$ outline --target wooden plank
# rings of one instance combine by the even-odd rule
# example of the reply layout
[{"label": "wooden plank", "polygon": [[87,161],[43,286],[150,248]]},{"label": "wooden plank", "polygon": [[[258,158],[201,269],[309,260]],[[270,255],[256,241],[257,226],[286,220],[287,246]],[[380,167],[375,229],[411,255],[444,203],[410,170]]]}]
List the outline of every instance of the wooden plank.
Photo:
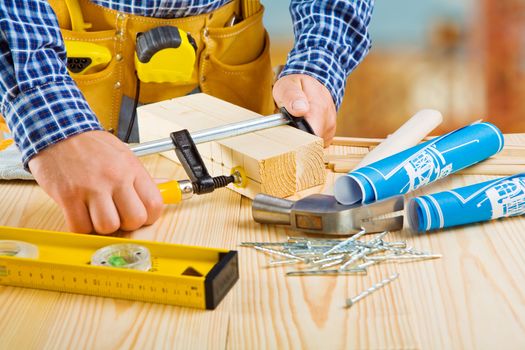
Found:
[{"label": "wooden plank", "polygon": [[[290,196],[299,191],[322,184],[325,179],[322,139],[288,126],[282,126],[244,135],[198,145],[199,152],[205,161],[211,176],[229,175],[232,168],[239,166],[243,167],[249,179],[248,186],[245,188],[229,187],[250,198],[261,192],[280,197]],[[258,114],[205,94],[196,94],[139,107],[138,118],[141,142],[168,137],[171,131],[187,129],[191,132],[260,117]],[[164,152],[164,156],[177,162],[174,152]]]},{"label": "wooden plank", "polygon": [[[501,152],[486,160],[468,168],[464,169],[457,173],[461,175],[492,175],[505,176],[525,172],[525,139],[524,134],[511,134],[504,135],[505,141],[505,146]],[[328,168],[337,173],[346,173],[355,169],[358,165],[360,158],[364,157],[373,143],[373,139],[351,138],[339,138],[339,142],[354,146],[352,147],[346,146],[346,152],[341,151],[335,152],[331,148],[324,157],[325,164]],[[359,147],[354,145],[362,145]],[[429,139],[433,137],[426,137]]]},{"label": "wooden plank", "polygon": [[367,138],[351,137],[347,137],[335,136],[332,142],[332,145],[340,146],[344,146],[365,147],[376,146],[385,140],[384,138]]},{"label": "wooden plank", "polygon": [[[525,164],[519,164],[524,162],[520,159],[516,164],[512,163],[504,163],[497,159],[493,163],[491,159],[461,170],[454,174],[465,175],[498,175],[503,176],[512,175],[525,172]],[[328,168],[337,173],[347,173],[356,169],[358,164],[357,159],[349,159],[347,160],[341,160],[328,163]]]}]

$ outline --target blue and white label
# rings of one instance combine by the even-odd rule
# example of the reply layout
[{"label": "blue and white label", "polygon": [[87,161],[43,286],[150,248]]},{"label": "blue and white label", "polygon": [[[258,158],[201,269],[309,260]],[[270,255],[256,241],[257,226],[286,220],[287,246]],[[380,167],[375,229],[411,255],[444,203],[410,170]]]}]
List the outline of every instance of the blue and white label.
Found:
[{"label": "blue and white label", "polygon": [[438,193],[414,198],[409,202],[408,211],[409,223],[412,229],[419,231],[425,231],[491,220],[505,217],[525,215],[525,173],[515,175]]},{"label": "blue and white label", "polygon": [[501,151],[504,145],[503,136],[498,128],[489,123],[476,123],[431,140],[394,155],[351,172],[346,176],[341,177],[335,182],[334,195],[341,204],[369,203],[410,192],[462,169],[477,163]]}]

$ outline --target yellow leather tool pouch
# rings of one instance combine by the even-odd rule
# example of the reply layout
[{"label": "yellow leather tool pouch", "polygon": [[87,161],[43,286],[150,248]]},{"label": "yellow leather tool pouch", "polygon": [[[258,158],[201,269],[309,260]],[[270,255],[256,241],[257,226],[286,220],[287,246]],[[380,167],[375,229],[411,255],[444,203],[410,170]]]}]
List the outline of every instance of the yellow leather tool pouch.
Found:
[{"label": "yellow leather tool pouch", "polygon": [[118,125],[118,118],[122,95],[122,89],[121,84],[123,71],[121,62],[115,59],[116,38],[114,26],[115,16],[107,11],[100,11],[101,8],[92,4],[86,0],[81,1],[82,10],[98,11],[97,21],[92,21],[93,16],[84,16],[87,22],[93,23],[93,27],[88,31],[73,31],[66,28],[71,28],[70,20],[64,0],[48,0],[56,13],[64,40],[92,43],[106,47],[110,51],[112,58],[109,64],[101,70],[96,72],[85,74],[77,74],[71,75],[82,92],[92,109],[104,128],[116,134]]},{"label": "yellow leather tool pouch", "polygon": [[[118,118],[122,96],[120,82],[121,71],[117,68],[117,63],[114,58],[105,68],[100,71],[93,73],[78,75],[73,75],[73,78],[81,90],[93,111],[105,128],[112,131],[117,129],[118,123]],[[62,33],[65,40],[79,40],[96,43],[108,47],[113,55],[114,30],[107,31],[87,32],[74,32],[62,29]]]},{"label": "yellow leather tool pouch", "polygon": [[225,26],[234,12],[240,15],[239,10],[240,2],[235,0],[211,13],[192,17],[169,19],[144,17],[120,13],[94,4],[87,0],[79,0],[85,21],[93,24],[88,32],[73,31],[63,28],[72,28],[63,0],[48,0],[56,12],[63,35],[65,40],[83,40],[105,46],[111,51],[113,58],[108,66],[98,72],[73,76],[75,80],[102,124],[107,129],[117,131],[119,111],[123,94],[129,97],[134,98],[136,80],[134,62],[135,41],[137,33],[162,25],[174,25],[191,34],[197,42],[197,60],[192,81],[181,84],[141,83],[140,99],[141,103],[150,103],[187,94],[199,85],[201,91],[262,114],[271,114],[275,108],[272,96],[273,73],[271,68],[268,36],[263,25],[263,10],[262,6],[251,16],[232,26]]},{"label": "yellow leather tool pouch", "polygon": [[262,114],[272,114],[275,108],[272,95],[272,87],[273,75],[271,67],[269,39],[263,25],[263,15],[264,9],[261,5],[260,10],[252,16],[230,27],[206,28],[202,32],[203,41],[205,46],[201,55],[200,73],[201,81],[200,85],[203,92],[244,107]]}]

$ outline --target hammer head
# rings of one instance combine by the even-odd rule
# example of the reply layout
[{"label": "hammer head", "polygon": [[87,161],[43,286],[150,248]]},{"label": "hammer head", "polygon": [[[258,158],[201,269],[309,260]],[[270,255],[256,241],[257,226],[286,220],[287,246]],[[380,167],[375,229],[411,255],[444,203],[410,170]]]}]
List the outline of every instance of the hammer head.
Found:
[{"label": "hammer head", "polygon": [[402,229],[403,225],[403,213],[399,213],[404,207],[404,201],[402,196],[396,197],[367,205],[354,204],[350,205],[340,205],[333,196],[315,194],[304,198],[295,202],[266,195],[257,195],[252,205],[252,212],[255,222],[286,225],[295,230],[311,233],[342,235],[349,235],[354,234],[364,229],[368,232],[392,231]]}]

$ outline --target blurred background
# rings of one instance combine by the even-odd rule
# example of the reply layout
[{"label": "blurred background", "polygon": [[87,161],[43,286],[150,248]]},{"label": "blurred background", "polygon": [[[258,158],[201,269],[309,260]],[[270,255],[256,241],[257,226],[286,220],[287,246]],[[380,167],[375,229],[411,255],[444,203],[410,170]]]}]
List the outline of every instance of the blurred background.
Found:
[{"label": "blurred background", "polygon": [[[403,122],[420,109],[431,108],[440,110],[444,117],[444,124],[434,134],[450,131],[479,119],[494,122],[504,133],[525,132],[525,0],[408,0],[386,1],[377,0],[370,27],[372,50],[361,65],[353,72],[348,81],[344,101],[338,115],[338,136],[383,137],[397,129]],[[287,53],[293,45],[293,28],[288,9],[289,1],[277,0],[266,0],[262,2],[266,7],[265,21],[272,40],[272,62],[274,66],[285,63]]]}]

